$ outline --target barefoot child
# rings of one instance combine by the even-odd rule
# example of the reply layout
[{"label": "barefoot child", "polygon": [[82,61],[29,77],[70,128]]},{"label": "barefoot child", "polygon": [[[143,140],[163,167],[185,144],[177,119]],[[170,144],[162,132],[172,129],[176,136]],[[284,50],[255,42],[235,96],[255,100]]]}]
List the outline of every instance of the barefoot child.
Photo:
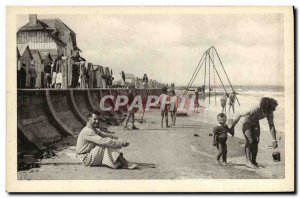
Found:
[{"label": "barefoot child", "polygon": [[176,121],[176,117],[177,107],[178,106],[177,101],[177,97],[175,93],[175,90],[173,89],[169,91],[170,101],[170,108],[169,112],[170,111],[172,126],[175,126]]},{"label": "barefoot child", "polygon": [[217,116],[218,125],[214,127],[213,132],[214,136],[213,137],[213,145],[216,146],[217,146],[218,151],[219,151],[216,157],[216,160],[217,164],[220,164],[220,161],[219,161],[222,155],[223,162],[222,165],[227,165],[227,143],[226,145],[227,137],[227,133],[230,133],[233,137],[234,135],[234,127],[239,120],[239,117],[233,121],[232,126],[229,128],[227,124],[226,125],[227,118],[225,114],[223,113],[219,113]]},{"label": "barefoot child", "polygon": [[165,87],[162,87],[162,93],[159,97],[159,101],[161,113],[161,128],[163,128],[163,123],[165,117],[166,128],[169,128],[170,127],[168,123],[168,119],[169,103],[170,99],[168,95],[168,89],[165,85]]}]

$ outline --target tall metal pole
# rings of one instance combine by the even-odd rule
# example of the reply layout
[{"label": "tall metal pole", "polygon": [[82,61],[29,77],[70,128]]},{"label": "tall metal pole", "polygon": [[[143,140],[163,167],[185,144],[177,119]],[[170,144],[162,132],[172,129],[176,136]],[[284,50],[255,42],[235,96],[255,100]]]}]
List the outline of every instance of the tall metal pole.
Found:
[{"label": "tall metal pole", "polygon": [[[221,65],[225,74],[228,81],[233,92],[235,93],[235,92],[231,83],[225,70],[221,60],[217,51],[214,46],[212,47],[216,53],[220,63],[221,63]],[[240,107],[240,103],[237,97],[236,98],[239,105]]]},{"label": "tall metal pole", "polygon": [[[208,70],[209,78],[208,76],[209,79],[209,83],[208,81],[209,85],[209,105],[210,103],[210,60],[208,60],[208,66],[209,72]],[[207,52],[210,53],[210,52],[211,51]]]},{"label": "tall metal pole", "polygon": [[[200,62],[200,66],[197,71],[193,79],[191,79],[191,82],[189,87],[191,87],[193,85],[194,81],[196,78],[198,74],[202,67],[205,60],[204,58],[201,64]],[[186,93],[187,93],[187,92],[186,91]],[[185,94],[184,93],[184,95],[185,95]]]},{"label": "tall metal pole", "polygon": [[[223,87],[223,88],[225,91],[226,94],[227,92],[227,91],[224,85],[218,72],[215,66],[214,62],[212,62],[215,70]],[[212,60],[210,56],[209,54],[209,59]]]},{"label": "tall metal pole", "polygon": [[[213,66],[213,71],[214,85],[214,89],[215,95],[214,93],[215,97],[215,106],[216,104],[216,90],[215,77],[215,70]],[[214,52],[212,49],[212,59],[214,62]]]},{"label": "tall metal pole", "polygon": [[183,95],[185,95],[188,91],[188,90],[192,84],[193,79],[196,77],[201,67],[201,63],[204,57],[205,53],[203,53],[201,59],[200,59],[196,68],[187,86],[186,90],[185,90]]},{"label": "tall metal pole", "polygon": [[204,81],[203,94],[203,102],[205,99],[205,88],[206,74],[206,68],[207,58],[207,54],[208,54],[206,51],[205,62],[205,66],[204,77]]}]

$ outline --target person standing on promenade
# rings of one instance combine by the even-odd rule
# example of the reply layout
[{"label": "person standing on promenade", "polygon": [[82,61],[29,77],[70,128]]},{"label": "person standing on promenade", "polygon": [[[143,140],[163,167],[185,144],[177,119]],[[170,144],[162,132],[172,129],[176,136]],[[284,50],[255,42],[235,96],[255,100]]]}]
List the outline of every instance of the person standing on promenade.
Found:
[{"label": "person standing on promenade", "polygon": [[86,60],[79,55],[79,51],[76,51],[75,55],[71,57],[72,67],[72,76],[71,87],[74,88],[78,87],[78,83],[80,75],[80,66],[82,63],[81,61],[85,62],[84,61]]},{"label": "person standing on promenade", "polygon": [[26,84],[26,78],[27,74],[26,73],[25,64],[22,64],[21,66],[19,75],[20,79],[20,88],[25,88]]},{"label": "person standing on promenade", "polygon": [[88,117],[88,121],[85,127],[81,131],[78,137],[76,147],[76,153],[80,158],[82,162],[85,166],[106,166],[113,169],[117,169],[121,168],[132,169],[137,168],[137,164],[130,163],[123,157],[123,153],[119,150],[123,147],[127,147],[129,144],[128,142],[120,140],[116,137],[105,133],[99,130],[99,125],[100,113],[96,111],[92,111]]},{"label": "person standing on promenade", "polygon": [[57,62],[56,60],[56,78],[55,87],[56,89],[60,89],[61,88],[62,80],[62,62],[61,57],[62,59],[63,55],[61,55],[58,58]]},{"label": "person standing on promenade", "polygon": [[51,74],[52,78],[51,83],[51,87],[55,88],[56,80],[56,64],[57,60],[56,59],[52,65],[52,76]]},{"label": "person standing on promenade", "polygon": [[245,117],[245,120],[242,129],[246,141],[245,148],[245,153],[247,161],[247,166],[251,168],[255,168],[259,167],[258,162],[257,164],[256,159],[258,151],[258,146],[260,138],[260,127],[259,120],[264,119],[262,118],[267,118],[272,138],[273,147],[274,149],[278,147],[276,136],[276,132],[274,122],[274,117],[273,113],[278,105],[277,101],[275,99],[267,97],[263,97],[260,101],[259,105],[251,110],[244,114],[239,115],[239,117]]},{"label": "person standing on promenade", "polygon": [[122,70],[121,75],[123,82],[124,87],[125,85],[125,81],[126,79],[124,71],[123,72]]},{"label": "person standing on promenade", "polygon": [[129,87],[128,94],[127,93],[128,101],[127,109],[128,113],[127,111],[127,116],[125,120],[125,124],[124,129],[128,130],[129,129],[128,126],[127,127],[130,117],[132,120],[132,130],[138,130],[138,128],[134,125],[135,119],[136,108],[134,108],[130,109],[130,105],[131,106],[133,101],[135,97],[134,93],[133,92],[134,86],[130,86],[132,87]]},{"label": "person standing on promenade", "polygon": [[51,84],[51,64],[50,62],[46,64],[44,68],[45,76],[45,80],[44,84],[45,88],[50,88]]},{"label": "person standing on promenade", "polygon": [[144,88],[148,88],[148,79],[147,74],[144,74],[142,81],[143,81]]}]

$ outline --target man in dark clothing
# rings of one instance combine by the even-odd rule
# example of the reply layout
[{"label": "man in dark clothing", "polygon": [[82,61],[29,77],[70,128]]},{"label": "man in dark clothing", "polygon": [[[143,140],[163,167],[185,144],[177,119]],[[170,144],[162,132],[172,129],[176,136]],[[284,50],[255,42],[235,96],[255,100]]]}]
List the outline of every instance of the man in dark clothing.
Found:
[{"label": "man in dark clothing", "polygon": [[144,74],[143,78],[143,82],[148,83],[148,79],[147,74]]},{"label": "man in dark clothing", "polygon": [[71,87],[74,88],[76,88],[78,86],[78,82],[80,75],[80,61],[85,61],[85,59],[81,57],[80,56],[78,50],[75,55],[71,57],[72,62],[73,60],[72,69],[72,83]]},{"label": "man in dark clothing", "polygon": [[125,80],[126,80],[124,71],[121,72],[122,79],[124,83],[125,86]]},{"label": "man in dark clothing", "polygon": [[148,79],[147,74],[144,74],[142,81],[143,81],[144,88],[148,88]]}]

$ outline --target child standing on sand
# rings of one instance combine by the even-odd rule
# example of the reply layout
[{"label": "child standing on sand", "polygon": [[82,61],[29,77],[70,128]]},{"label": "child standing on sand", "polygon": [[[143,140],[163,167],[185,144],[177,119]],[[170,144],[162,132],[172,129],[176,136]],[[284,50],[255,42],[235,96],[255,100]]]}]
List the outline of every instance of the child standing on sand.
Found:
[{"label": "child standing on sand", "polygon": [[239,120],[240,119],[239,117],[234,120],[231,127],[229,128],[227,124],[226,125],[227,118],[225,114],[223,113],[219,113],[217,116],[218,125],[214,127],[213,132],[214,136],[213,137],[213,145],[216,146],[217,146],[218,151],[219,151],[216,157],[216,163],[220,165],[220,159],[222,155],[223,162],[221,165],[227,165],[227,133],[230,133],[233,137],[234,135],[234,127]]},{"label": "child standing on sand", "polygon": [[171,126],[175,126],[176,120],[176,114],[178,105],[177,102],[177,97],[175,93],[175,90],[173,89],[169,91],[170,101],[170,108],[169,112],[170,110],[171,119],[172,123]]},{"label": "child standing on sand", "polygon": [[168,94],[168,90],[167,86],[163,87],[162,88],[162,93],[159,97],[159,101],[161,113],[161,128],[163,128],[163,123],[165,117],[166,128],[169,128],[170,127],[168,123],[168,114],[170,102],[170,98]]}]

